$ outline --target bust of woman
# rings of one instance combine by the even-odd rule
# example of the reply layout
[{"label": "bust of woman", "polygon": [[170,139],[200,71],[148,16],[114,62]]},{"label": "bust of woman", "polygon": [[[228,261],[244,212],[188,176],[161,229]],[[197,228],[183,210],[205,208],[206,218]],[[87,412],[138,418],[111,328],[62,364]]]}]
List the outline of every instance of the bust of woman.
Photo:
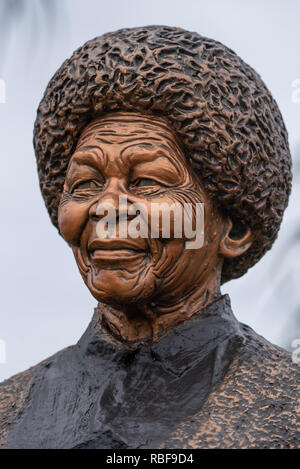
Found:
[{"label": "bust of woman", "polygon": [[82,278],[98,303],[91,323],[79,342],[30,369],[0,384],[0,445],[9,448],[199,448],[297,447],[300,440],[297,425],[299,371],[287,352],[265,340],[233,317],[228,296],[220,293],[221,284],[246,273],[271,247],[277,235],[290,192],[291,164],[286,130],[278,107],[260,77],[231,50],[217,42],[178,28],[152,26],[122,30],[93,39],[78,49],[61,67],[50,81],[38,110],[34,133],[34,140],[41,190],[52,221],[73,251]]}]

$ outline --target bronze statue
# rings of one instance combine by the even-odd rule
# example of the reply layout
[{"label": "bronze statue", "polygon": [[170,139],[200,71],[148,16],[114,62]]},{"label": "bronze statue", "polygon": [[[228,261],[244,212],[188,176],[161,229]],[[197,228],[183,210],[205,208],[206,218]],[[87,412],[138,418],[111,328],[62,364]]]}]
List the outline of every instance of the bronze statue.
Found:
[{"label": "bronze statue", "polygon": [[[0,444],[7,448],[293,448],[299,446],[299,369],[286,351],[270,343],[235,318],[231,310],[229,297],[220,293],[220,284],[244,274],[270,249],[277,235],[291,189],[291,161],[286,130],[278,106],[257,73],[221,43],[175,27],[151,26],[120,30],[91,40],[77,50],[60,68],[51,80],[38,109],[34,132],[34,140],[41,190],[52,221],[72,249],[82,277],[98,304],[91,323],[79,342],[28,370],[0,384]],[[120,236],[123,213],[118,202],[126,200],[126,222],[134,219],[129,207],[140,204],[149,209],[157,202],[169,207],[174,203],[191,205],[193,224],[196,204],[204,204],[204,242],[200,249],[187,249],[186,236],[177,237],[172,224],[169,238],[152,235],[153,219],[147,219],[148,236]],[[110,206],[116,210],[117,230],[114,236],[100,237],[97,228]]]}]

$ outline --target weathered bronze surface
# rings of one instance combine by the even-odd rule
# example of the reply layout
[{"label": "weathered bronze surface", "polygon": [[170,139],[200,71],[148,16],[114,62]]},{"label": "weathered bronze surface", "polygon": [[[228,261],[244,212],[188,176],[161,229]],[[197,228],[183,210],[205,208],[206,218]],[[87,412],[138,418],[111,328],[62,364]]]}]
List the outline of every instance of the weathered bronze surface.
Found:
[{"label": "weathered bronze surface", "polygon": [[[61,66],[50,82],[38,110],[34,138],[41,188],[51,219],[72,249],[83,280],[99,303],[90,326],[77,344],[64,350],[33,368],[0,384],[0,444],[8,448],[196,448],[299,447],[299,370],[287,352],[269,343],[233,317],[228,296],[221,296],[220,284],[242,275],[269,250],[277,235],[291,187],[291,164],[286,130],[278,107],[259,76],[233,52],[218,42],[178,28],[153,26],[121,30],[89,41]],[[140,202],[150,210],[154,203],[191,204],[203,203],[205,208],[204,243],[200,249],[187,249],[185,236],[177,238],[172,226],[169,239],[150,236],[153,220],[148,217],[148,237],[120,237],[120,196],[126,196],[127,207]],[[99,238],[97,225],[102,216],[98,209],[107,203],[114,207],[118,216],[117,231],[113,238]]]}]

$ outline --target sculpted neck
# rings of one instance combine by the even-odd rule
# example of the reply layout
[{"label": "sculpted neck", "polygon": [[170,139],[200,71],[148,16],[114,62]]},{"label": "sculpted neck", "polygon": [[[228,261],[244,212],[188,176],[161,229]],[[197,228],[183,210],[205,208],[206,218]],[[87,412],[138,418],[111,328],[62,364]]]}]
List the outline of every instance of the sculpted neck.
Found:
[{"label": "sculpted neck", "polygon": [[140,344],[148,342],[155,342],[182,322],[187,320],[221,296],[220,289],[220,282],[210,278],[202,285],[194,288],[192,292],[188,292],[185,296],[179,299],[177,298],[175,302],[169,301],[158,303],[153,302],[148,304],[134,304],[117,308],[111,306],[100,304],[98,305],[100,314],[101,327],[111,336],[120,343],[129,343]]}]

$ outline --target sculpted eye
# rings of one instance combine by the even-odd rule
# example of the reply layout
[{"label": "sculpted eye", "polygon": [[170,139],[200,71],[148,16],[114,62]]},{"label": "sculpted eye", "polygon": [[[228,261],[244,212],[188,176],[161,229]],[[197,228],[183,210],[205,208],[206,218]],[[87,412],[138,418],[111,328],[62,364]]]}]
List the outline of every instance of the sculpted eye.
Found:
[{"label": "sculpted eye", "polygon": [[99,182],[91,180],[87,180],[89,181],[83,181],[79,183],[73,187],[71,192],[73,193],[78,190],[86,190],[84,189],[91,190],[98,189],[102,187],[102,184]]},{"label": "sculpted eye", "polygon": [[133,186],[136,187],[152,186],[159,185],[155,180],[147,178],[138,178],[133,182]]}]

